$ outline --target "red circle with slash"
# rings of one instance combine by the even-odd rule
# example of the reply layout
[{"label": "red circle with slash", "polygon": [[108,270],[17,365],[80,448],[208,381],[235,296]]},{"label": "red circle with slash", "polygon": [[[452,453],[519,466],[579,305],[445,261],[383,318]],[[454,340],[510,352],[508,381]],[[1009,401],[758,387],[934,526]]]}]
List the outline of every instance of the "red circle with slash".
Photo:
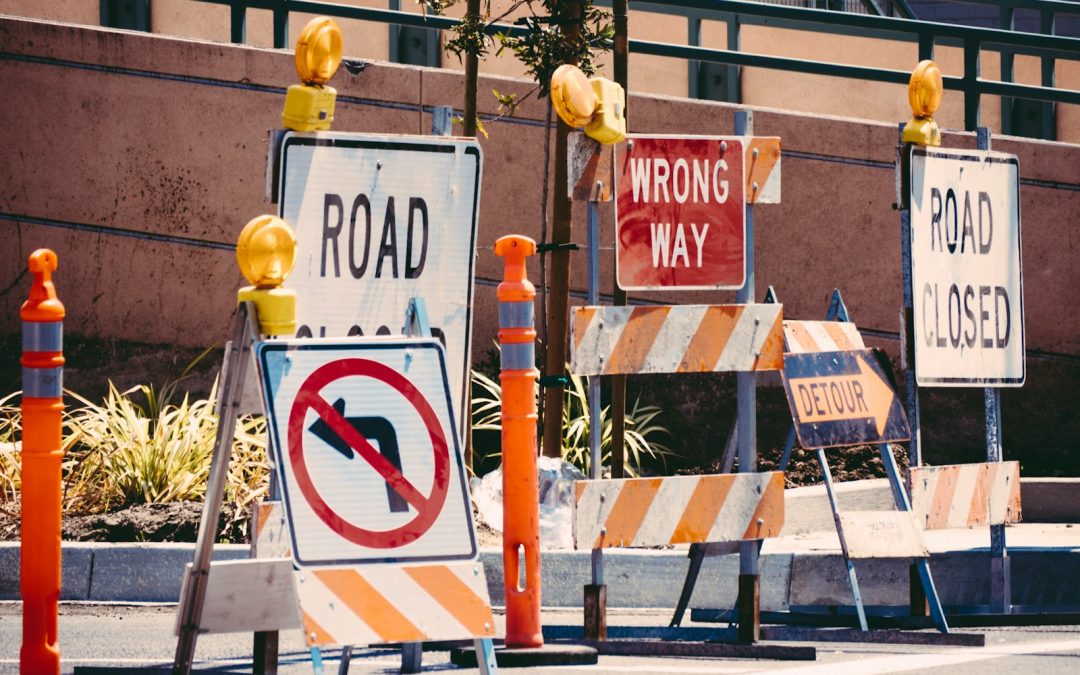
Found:
[{"label": "red circle with slash", "polygon": [[[288,427],[289,462],[300,490],[319,519],[342,537],[361,546],[380,549],[398,548],[416,540],[430,528],[438,517],[447,497],[449,482],[449,446],[437,415],[421,392],[399,372],[383,364],[368,359],[348,358],[328,363],[315,370],[301,385],[291,409]],[[303,441],[305,420],[309,409],[317,415],[364,461],[383,477],[387,484],[406,500],[418,513],[413,519],[399,527],[388,530],[374,530],[362,528],[348,521],[335,512],[320,495],[309,474],[304,457]],[[319,392],[328,385],[345,377],[369,377],[387,385],[398,392],[419,414],[431,441],[434,463],[434,479],[430,491],[426,495],[405,478],[401,472],[363,437]]]}]

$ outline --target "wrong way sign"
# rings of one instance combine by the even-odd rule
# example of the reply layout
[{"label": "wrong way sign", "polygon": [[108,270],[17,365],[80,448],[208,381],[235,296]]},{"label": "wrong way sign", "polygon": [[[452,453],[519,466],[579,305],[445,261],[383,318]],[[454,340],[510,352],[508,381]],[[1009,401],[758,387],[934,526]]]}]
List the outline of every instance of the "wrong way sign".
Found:
[{"label": "wrong way sign", "polygon": [[299,566],[473,559],[477,552],[463,463],[452,411],[444,351],[439,341],[394,339],[347,342],[317,339],[278,341],[257,344],[256,353],[277,469],[281,478],[294,558]]},{"label": "wrong way sign", "polygon": [[919,386],[1021,386],[1025,379],[1025,347],[1022,281],[1018,163],[1017,156],[986,151],[914,148],[910,158],[911,253],[916,377]]},{"label": "wrong way sign", "polygon": [[298,337],[338,337],[400,334],[408,299],[419,296],[425,300],[433,335],[444,343],[450,364],[448,374],[460,430],[464,421],[471,339],[471,321],[475,251],[482,158],[479,144],[473,139],[372,135],[336,132],[302,133],[288,132],[281,141],[278,214],[295,229],[298,259],[288,284],[297,293]]},{"label": "wrong way sign", "polygon": [[618,285],[625,290],[704,290],[741,288],[745,281],[745,208],[743,139],[739,137],[635,136],[628,137],[625,153],[617,159],[618,189],[616,204],[616,260]]}]

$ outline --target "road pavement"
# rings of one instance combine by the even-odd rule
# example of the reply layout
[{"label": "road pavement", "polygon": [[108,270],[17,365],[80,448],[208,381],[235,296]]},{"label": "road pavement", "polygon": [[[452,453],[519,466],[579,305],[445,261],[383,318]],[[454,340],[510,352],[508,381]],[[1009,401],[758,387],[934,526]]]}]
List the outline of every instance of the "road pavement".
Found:
[{"label": "road pavement", "polygon": [[[1026,672],[1054,675],[1080,672],[1080,626],[994,628],[962,631],[985,633],[985,647],[937,647],[835,643],[817,643],[817,660],[808,662],[743,659],[602,656],[596,666],[552,667],[529,669],[538,673],[661,673],[682,674],[778,672],[789,674],[855,675],[904,672],[957,673]],[[93,668],[121,667],[133,673],[170,664],[175,650],[175,605],[157,604],[137,605],[62,603],[59,626],[63,674],[91,672]],[[251,636],[246,634],[200,636],[196,653],[196,672],[251,673]],[[18,673],[18,652],[21,639],[21,608],[18,602],[0,602],[0,673]],[[280,672],[284,675],[312,673],[311,657],[298,630],[283,632],[280,639]],[[400,665],[400,652],[392,649],[356,649],[349,673],[396,673]],[[662,626],[671,617],[666,610],[608,610],[611,626]],[[451,666],[447,651],[424,652],[424,672],[478,672]],[[581,625],[582,615],[579,609],[544,610],[544,626]],[[325,672],[337,673],[340,649],[323,651]],[[501,632],[503,616],[499,612],[497,620]]]}]

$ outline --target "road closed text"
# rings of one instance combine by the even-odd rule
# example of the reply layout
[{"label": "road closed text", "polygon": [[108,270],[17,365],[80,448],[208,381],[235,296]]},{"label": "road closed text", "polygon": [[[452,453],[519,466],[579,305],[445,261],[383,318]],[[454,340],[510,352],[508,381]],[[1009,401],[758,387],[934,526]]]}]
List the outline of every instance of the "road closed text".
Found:
[{"label": "road closed text", "polygon": [[[922,337],[926,347],[957,349],[1003,349],[1008,347],[1013,327],[1008,289],[999,285],[926,282],[922,286],[921,318],[924,329]],[[987,256],[993,249],[994,214],[990,195],[983,190],[975,194],[965,190],[960,196],[951,187],[945,191],[933,186],[930,191],[930,252],[951,256]]]}]

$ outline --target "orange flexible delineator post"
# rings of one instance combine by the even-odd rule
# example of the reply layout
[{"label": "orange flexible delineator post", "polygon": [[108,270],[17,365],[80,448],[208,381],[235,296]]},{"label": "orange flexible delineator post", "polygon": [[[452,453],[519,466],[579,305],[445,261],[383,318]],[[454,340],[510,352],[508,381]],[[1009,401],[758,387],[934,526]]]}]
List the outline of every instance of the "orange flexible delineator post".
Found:
[{"label": "orange flexible delineator post", "polygon": [[62,351],[62,329],[65,309],[57,297],[50,275],[57,267],[57,255],[49,249],[37,249],[29,257],[29,269],[34,278],[27,301],[21,307],[23,351],[21,360],[23,385],[21,466],[22,482],[20,588],[23,604],[23,638],[20,653],[20,670],[23,675],[60,673],[60,657],[57,632],[58,602],[61,586],[61,545],[62,381],[64,359]]},{"label": "orange flexible delineator post", "polygon": [[[512,235],[500,238],[495,244],[495,253],[505,259],[504,279],[498,287],[501,360],[503,485],[503,540],[506,623],[505,645],[509,648],[542,647],[538,480],[537,469],[537,413],[536,390],[539,372],[535,367],[534,286],[526,277],[525,259],[536,252],[536,243],[528,237]],[[525,566],[524,585],[520,582],[522,562]]]}]

